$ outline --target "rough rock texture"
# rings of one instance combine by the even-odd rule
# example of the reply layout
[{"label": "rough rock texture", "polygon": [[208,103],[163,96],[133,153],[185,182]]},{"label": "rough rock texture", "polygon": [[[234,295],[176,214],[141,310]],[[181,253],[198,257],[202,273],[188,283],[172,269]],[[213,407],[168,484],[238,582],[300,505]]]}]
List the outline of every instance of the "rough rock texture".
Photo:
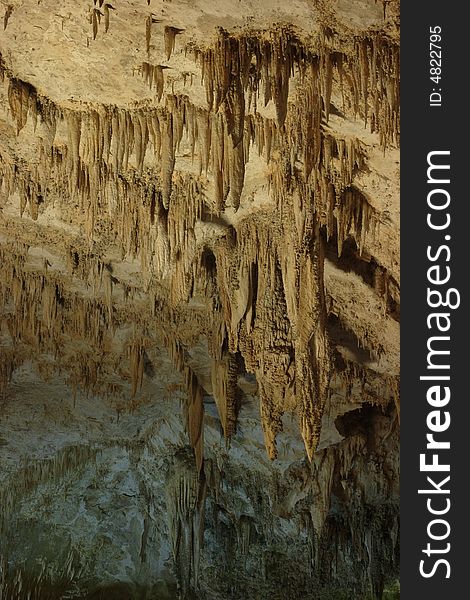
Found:
[{"label": "rough rock texture", "polygon": [[380,598],[398,571],[399,299],[399,56],[397,3],[368,0],[239,0],[97,1],[7,0],[0,43],[0,599],[94,598],[203,599]]}]

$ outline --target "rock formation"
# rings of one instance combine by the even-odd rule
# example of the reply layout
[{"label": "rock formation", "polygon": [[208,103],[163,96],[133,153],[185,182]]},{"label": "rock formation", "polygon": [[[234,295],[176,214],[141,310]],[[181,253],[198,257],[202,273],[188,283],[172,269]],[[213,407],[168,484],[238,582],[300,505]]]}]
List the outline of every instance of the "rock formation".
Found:
[{"label": "rock formation", "polygon": [[381,598],[398,575],[399,302],[399,55],[397,2],[332,0],[256,1],[117,0],[113,3],[40,0],[13,0],[5,5],[0,54],[0,599],[84,598],[229,599]]}]

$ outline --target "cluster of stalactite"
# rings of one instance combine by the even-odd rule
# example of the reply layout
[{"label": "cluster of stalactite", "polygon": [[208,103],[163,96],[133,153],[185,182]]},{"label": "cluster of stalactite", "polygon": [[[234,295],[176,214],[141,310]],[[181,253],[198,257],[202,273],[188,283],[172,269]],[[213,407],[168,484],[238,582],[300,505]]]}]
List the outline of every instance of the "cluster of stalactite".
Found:
[{"label": "cluster of stalactite", "polygon": [[[399,457],[395,450],[398,439],[398,425],[394,408],[383,413],[381,409],[374,409],[366,402],[360,410],[361,420],[347,414],[342,417],[345,424],[339,427],[347,437],[342,443],[323,450],[312,464],[312,478],[309,484],[313,500],[310,513],[310,526],[312,530],[312,567],[320,574],[333,558],[328,549],[338,533],[331,510],[333,494],[339,498],[345,513],[346,532],[342,534],[344,543],[352,548],[358,561],[365,565],[360,576],[365,582],[374,598],[382,598],[388,569],[397,568],[399,551],[398,479]],[[375,506],[371,517],[366,511]],[[369,454],[375,457],[368,466]],[[330,572],[326,571],[327,576],[334,574],[334,566]]]},{"label": "cluster of stalactite", "polygon": [[7,560],[11,537],[10,533],[16,529],[19,514],[18,509],[20,502],[29,497],[42,487],[63,481],[67,476],[77,480],[85,468],[94,463],[100,449],[85,445],[66,446],[48,458],[36,458],[3,481],[0,487],[0,501],[2,508],[0,519],[0,537],[4,545],[0,554],[0,597],[11,599],[28,598],[32,600],[52,599],[70,590],[80,578],[84,567],[78,550],[70,544],[61,562],[52,567],[50,561],[45,557],[35,560],[34,564],[28,560],[19,566]]},{"label": "cluster of stalactite", "polygon": [[327,121],[330,114],[334,78],[340,90],[343,106],[337,108],[348,109],[360,116],[370,125],[373,132],[377,131],[384,146],[391,142],[398,141],[399,133],[399,46],[381,33],[373,33],[350,39],[350,51],[338,49],[334,32],[324,27],[310,49],[290,28],[283,30],[236,37],[222,31],[216,44],[207,50],[195,50],[195,57],[201,64],[209,108],[217,111],[222,104],[228,112],[231,127],[236,129],[238,121],[244,117],[243,105],[246,97],[247,112],[253,107],[255,113],[260,97],[265,105],[272,99],[275,105],[278,125],[282,127],[288,114],[289,85],[293,76],[298,75],[300,82],[313,76],[318,84],[318,100],[322,102],[324,114]]},{"label": "cluster of stalactite", "polygon": [[151,90],[155,88],[156,98],[160,101],[162,97],[164,89],[164,78],[163,71],[169,67],[167,67],[160,65],[155,65],[147,62],[143,62],[141,68],[143,77]]},{"label": "cluster of stalactite", "polygon": [[19,567],[13,568],[4,557],[0,556],[0,597],[14,599],[27,598],[31,600],[53,600],[59,594],[66,594],[76,586],[75,582],[80,580],[81,573],[80,558],[78,550],[71,548],[58,570],[51,571],[50,565],[46,558],[39,559],[37,566],[32,573],[27,567]]},{"label": "cluster of stalactite", "polygon": [[336,362],[336,371],[334,377],[343,385],[337,386],[345,390],[345,395],[347,399],[352,400],[354,396],[359,397],[370,405],[385,406],[390,402],[395,403],[399,416],[399,376],[394,374],[378,373],[360,364],[351,360],[345,360],[343,357]]},{"label": "cluster of stalactite", "polygon": [[[289,577],[289,569],[281,566],[287,564],[289,552],[283,549],[278,558],[279,578],[270,571],[270,575],[283,589],[299,595],[304,584],[306,593],[319,594],[323,583],[332,588],[332,581],[338,581],[338,598],[348,590],[351,598],[382,598],[385,583],[393,576],[398,567],[399,535],[398,502],[398,425],[394,408],[373,407],[367,403],[358,411],[343,415],[338,426],[346,437],[342,442],[316,452],[312,462],[295,462],[261,491],[254,473],[247,474],[243,482],[244,503],[234,507],[232,497],[240,493],[239,480],[231,477],[230,464],[208,459],[205,464],[207,486],[206,509],[212,516],[212,538],[224,548],[223,556],[234,565],[244,564],[246,569],[253,569],[248,577],[262,569],[263,558],[256,555],[260,537],[266,543],[275,537],[277,520],[301,522],[300,532],[308,532],[304,538],[297,534],[296,545],[292,552],[296,566],[294,579]],[[236,598],[248,595],[245,581],[239,579],[239,570],[235,567],[226,571],[226,587],[220,586],[221,595],[229,589]],[[350,555],[355,557],[352,566]],[[347,589],[353,580],[353,588]]]},{"label": "cluster of stalactite", "polygon": [[[194,52],[206,90],[207,108],[194,105],[187,96],[166,95],[163,103],[125,108],[79,104],[60,106],[43,97],[33,86],[12,76],[4,66],[0,69],[7,85],[10,111],[19,135],[30,119],[40,138],[38,162],[27,166],[18,159],[1,156],[0,183],[4,198],[20,195],[20,216],[27,210],[34,221],[52,202],[64,221],[82,223],[88,245],[112,239],[124,256],[140,256],[147,293],[155,307],[156,282],[165,282],[170,307],[189,300],[202,288],[208,290],[209,322],[202,329],[209,339],[213,366],[214,393],[226,435],[233,433],[236,424],[236,355],[242,355],[247,369],[257,375],[266,447],[271,458],[276,456],[276,440],[285,410],[297,411],[308,457],[312,460],[318,441],[332,367],[331,350],[326,329],[327,311],[323,279],[323,226],[329,236],[337,235],[339,255],[346,237],[355,239],[360,252],[377,225],[373,207],[354,185],[354,176],[364,165],[364,152],[358,139],[333,136],[326,126],[334,101],[343,103],[336,108],[361,116],[379,136],[383,147],[398,142],[399,110],[398,95],[399,47],[383,35],[373,34],[352,40],[347,51],[336,49],[333,37],[325,30],[310,47],[288,29],[255,36],[220,34],[214,47]],[[21,311],[7,321],[13,341],[52,337],[56,327],[77,339],[90,339],[100,349],[107,330],[113,326],[113,275],[102,264],[98,276],[104,299],[65,299],[66,292],[40,273],[18,275],[16,267],[10,267],[3,281]],[[228,208],[238,210],[243,199],[245,171],[254,146],[269,168],[269,184],[274,208],[240,219],[207,247],[197,246],[195,226],[208,217],[223,217]],[[203,413],[202,390],[193,372],[181,365],[188,392],[188,431],[201,465]],[[141,342],[137,341],[130,348],[133,395],[141,387],[143,363]],[[142,74],[162,98],[162,71],[146,62]],[[76,376],[98,381],[99,363],[81,370]],[[167,52],[170,56],[178,30],[169,27],[165,34]],[[262,116],[257,106],[274,102],[276,119]],[[74,251],[68,261],[77,270],[83,268]],[[214,258],[211,273],[202,263],[207,253]],[[296,80],[295,102],[290,104],[292,78]],[[70,301],[70,317],[65,321],[62,313]]]},{"label": "cluster of stalactite", "polygon": [[204,507],[207,488],[204,473],[195,468],[194,458],[183,449],[176,454],[167,479],[166,488],[169,531],[175,565],[177,579],[180,585],[181,598],[187,598],[191,589],[197,589],[198,585],[199,564],[204,532]]},{"label": "cluster of stalactite", "polygon": [[3,537],[5,531],[11,529],[11,520],[15,514],[16,504],[19,499],[37,489],[39,485],[63,478],[68,474],[78,477],[81,469],[94,460],[99,450],[88,445],[79,445],[75,446],[67,446],[49,458],[32,460],[29,464],[18,471],[8,481],[3,481],[0,487],[0,500],[2,504],[2,512],[0,516],[0,533]]},{"label": "cluster of stalactite", "polygon": [[[66,373],[68,383],[73,387],[109,397],[116,396],[118,390],[112,377],[107,377],[107,373],[117,373],[130,383],[129,401],[139,392],[143,382],[145,354],[150,344],[158,345],[158,336],[166,336],[171,324],[175,329],[185,316],[164,306],[162,299],[153,294],[151,302],[146,298],[142,305],[137,301],[142,290],[123,289],[120,295],[125,304],[119,304],[118,290],[113,289],[112,276],[104,264],[95,257],[84,256],[72,249],[68,263],[69,273],[53,272],[45,265],[42,270],[34,269],[28,261],[28,249],[0,245],[0,304],[2,308],[0,330],[3,339],[0,367],[0,391],[3,393],[15,369],[27,360],[32,360],[41,376],[47,376],[49,368],[45,356],[50,355],[51,367]],[[124,347],[115,341],[117,331],[125,324],[132,324],[134,333]],[[193,340],[203,331],[203,317],[192,313]],[[78,270],[94,293],[87,293],[80,289],[80,280],[74,276]],[[151,340],[145,333],[149,329],[155,333]],[[127,367],[121,360],[127,354]]]},{"label": "cluster of stalactite", "polygon": [[3,346],[2,347],[2,352],[0,358],[0,398],[3,396],[16,368],[17,368],[31,355],[25,349],[21,349]]},{"label": "cluster of stalactite", "polygon": [[[352,598],[382,598],[383,586],[397,572],[399,540],[398,501],[398,428],[393,407],[385,411],[365,404],[360,410],[342,415],[338,426],[345,436],[343,442],[316,452],[312,462],[297,461],[281,471],[260,472],[257,468],[241,474],[239,464],[223,454],[209,456],[199,472],[190,447],[182,447],[169,456],[165,482],[167,533],[174,559],[174,573],[179,584],[179,597],[186,600],[215,587],[222,597],[246,598],[259,587],[266,564],[273,560],[279,562],[279,575],[270,573],[271,586],[278,580],[283,589],[298,593],[316,591],[324,584],[330,588],[340,581],[340,592],[349,591]],[[24,514],[17,499],[27,503],[32,496],[62,488],[66,479],[80,485],[82,470],[101,463],[101,450],[87,446],[65,447],[53,457],[33,461],[5,481],[0,489],[2,508],[0,534],[14,531],[18,522],[24,527]],[[46,574],[41,563],[18,566],[15,561],[3,562],[0,552],[0,589],[6,597],[52,598],[73,588],[84,593],[90,582],[86,555],[77,553],[73,536],[65,541],[61,555],[49,561]],[[156,440],[124,441],[121,446],[129,451],[139,449],[140,456],[151,453]],[[209,552],[203,549],[204,529],[214,545]],[[273,555],[260,549],[277,542],[278,551]],[[220,582],[214,582],[212,569],[225,573]],[[295,565],[295,578],[289,576],[290,568],[282,569],[280,564]],[[113,447],[116,441],[106,439],[99,448]],[[62,505],[59,497],[52,501],[56,511]],[[204,511],[210,511],[212,518],[204,520]],[[286,521],[295,526],[284,529]],[[245,565],[241,578],[239,564]],[[8,554],[8,544],[2,551]]]},{"label": "cluster of stalactite", "polygon": [[110,10],[114,10],[113,5],[102,0],[94,0],[94,7],[89,7],[89,22],[92,26],[93,39],[96,39],[101,23],[102,17],[104,21],[104,33],[108,32],[110,24]]}]

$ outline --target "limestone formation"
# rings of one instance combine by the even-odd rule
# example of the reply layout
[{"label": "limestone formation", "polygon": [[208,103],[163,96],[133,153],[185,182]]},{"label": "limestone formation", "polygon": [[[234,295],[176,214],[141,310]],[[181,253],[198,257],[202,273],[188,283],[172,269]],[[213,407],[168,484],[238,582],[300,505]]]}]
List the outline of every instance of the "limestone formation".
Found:
[{"label": "limestone formation", "polygon": [[59,598],[380,598],[398,575],[399,305],[399,40],[397,3],[304,0],[240,2],[195,0],[90,2],[13,0],[4,6],[4,29],[0,42],[0,499],[0,598]]}]

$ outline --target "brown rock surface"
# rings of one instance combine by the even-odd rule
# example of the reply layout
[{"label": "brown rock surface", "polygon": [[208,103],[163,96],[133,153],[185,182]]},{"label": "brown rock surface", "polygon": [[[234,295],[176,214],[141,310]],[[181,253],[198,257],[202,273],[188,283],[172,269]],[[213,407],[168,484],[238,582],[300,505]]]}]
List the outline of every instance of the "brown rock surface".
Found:
[{"label": "brown rock surface", "polygon": [[197,0],[91,2],[12,0],[5,4],[4,30],[0,34],[0,400],[0,592],[7,598],[343,598],[379,598],[398,570],[399,189],[399,57],[397,4],[366,1]]}]

